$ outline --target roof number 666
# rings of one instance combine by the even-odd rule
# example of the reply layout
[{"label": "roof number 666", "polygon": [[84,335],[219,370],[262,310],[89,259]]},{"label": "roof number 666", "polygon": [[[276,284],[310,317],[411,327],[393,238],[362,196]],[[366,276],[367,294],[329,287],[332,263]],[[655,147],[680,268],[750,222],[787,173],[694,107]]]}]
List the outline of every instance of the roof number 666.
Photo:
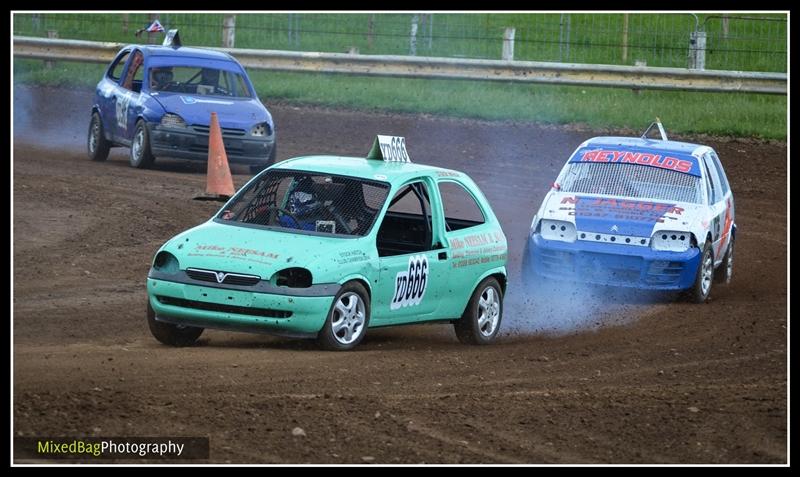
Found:
[{"label": "roof number 666", "polygon": [[403,137],[389,136],[384,136],[380,142],[381,152],[385,160],[391,161],[408,162],[410,159],[407,153],[405,145],[405,140]]}]

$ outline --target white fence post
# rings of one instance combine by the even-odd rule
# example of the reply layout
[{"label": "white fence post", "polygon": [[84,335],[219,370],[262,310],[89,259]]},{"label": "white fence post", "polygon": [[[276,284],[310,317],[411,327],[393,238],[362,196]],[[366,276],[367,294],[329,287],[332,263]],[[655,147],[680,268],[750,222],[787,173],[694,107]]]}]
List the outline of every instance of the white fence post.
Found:
[{"label": "white fence post", "polygon": [[416,14],[412,16],[411,22],[410,43],[410,56],[416,56],[416,39],[418,27],[419,19],[419,15]]},{"label": "white fence post", "polygon": [[629,18],[629,14],[623,14],[623,21],[622,44],[622,64],[627,63],[628,51],[628,40]]},{"label": "white fence post", "polygon": [[[55,30],[47,30],[47,38],[50,39],[57,39],[58,37],[58,32]],[[50,61],[45,61],[45,67],[48,69],[52,69],[54,65],[54,62]]]},{"label": "white fence post", "polygon": [[506,28],[503,37],[502,60],[509,61],[513,61],[514,57],[514,50],[515,28]]},{"label": "white fence post", "polygon": [[691,33],[690,39],[689,60],[689,68],[692,69],[705,70],[705,64],[706,42],[706,31],[695,31]]},{"label": "white fence post", "polygon": [[222,41],[222,47],[229,48],[234,48],[235,38],[235,23],[236,15],[225,15],[223,20]]},{"label": "white fence post", "polygon": [[375,18],[375,14],[371,14],[369,17],[368,24],[368,49],[371,51],[373,45],[374,29]]}]

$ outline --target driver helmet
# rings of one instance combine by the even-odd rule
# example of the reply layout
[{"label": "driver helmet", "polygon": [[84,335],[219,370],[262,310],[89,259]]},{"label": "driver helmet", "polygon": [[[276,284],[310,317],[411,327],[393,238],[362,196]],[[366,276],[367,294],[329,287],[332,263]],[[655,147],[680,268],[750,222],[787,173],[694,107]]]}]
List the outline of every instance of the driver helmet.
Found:
[{"label": "driver helmet", "polygon": [[173,77],[173,73],[171,68],[156,68],[151,71],[153,79],[155,85],[160,87],[172,81]]},{"label": "driver helmet", "polygon": [[314,213],[322,207],[322,203],[318,200],[314,193],[314,184],[311,178],[307,177],[300,180],[292,191],[288,201],[288,210],[294,215],[298,217],[306,217]]},{"label": "driver helmet", "polygon": [[208,68],[202,68],[201,71],[201,84],[206,85],[212,86],[216,86],[219,82],[220,71],[216,69]]}]

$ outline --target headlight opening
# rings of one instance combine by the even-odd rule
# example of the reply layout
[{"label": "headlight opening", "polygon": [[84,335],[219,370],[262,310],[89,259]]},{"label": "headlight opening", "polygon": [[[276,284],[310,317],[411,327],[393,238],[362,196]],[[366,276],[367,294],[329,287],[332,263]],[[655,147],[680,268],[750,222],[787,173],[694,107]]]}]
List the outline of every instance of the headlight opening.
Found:
[{"label": "headlight opening", "polygon": [[568,242],[574,242],[577,237],[576,229],[574,224],[570,222],[557,220],[542,219],[538,227],[543,238],[547,240],[554,240]]},{"label": "headlight opening", "polygon": [[261,137],[268,136],[271,134],[271,128],[268,122],[263,122],[265,123],[260,123],[254,126],[251,130],[251,136]]},{"label": "headlight opening", "polygon": [[672,231],[662,230],[654,233],[651,240],[651,246],[654,250],[665,251],[671,251],[682,252],[688,250],[691,246],[696,246],[697,242],[692,233],[684,231]]}]

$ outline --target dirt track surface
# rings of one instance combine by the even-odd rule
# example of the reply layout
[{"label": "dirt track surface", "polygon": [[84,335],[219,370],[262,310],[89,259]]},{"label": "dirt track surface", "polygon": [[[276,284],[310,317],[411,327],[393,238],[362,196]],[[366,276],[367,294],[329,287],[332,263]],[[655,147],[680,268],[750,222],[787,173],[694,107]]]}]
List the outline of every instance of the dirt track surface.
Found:
[{"label": "dirt track surface", "polygon": [[[503,326],[510,329],[495,346],[473,347],[458,344],[450,325],[423,325],[370,331],[354,353],[319,352],[310,342],[207,330],[196,347],[176,350],[159,344],[147,331],[145,279],[154,251],[173,234],[206,220],[220,204],[189,200],[205,186],[204,165],[160,159],[151,171],[129,168],[125,149],[115,149],[107,163],[91,163],[84,153],[91,91],[17,87],[14,98],[13,190],[14,262],[14,434],[20,436],[209,436],[214,463],[787,463],[787,148],[783,143],[703,139],[719,151],[735,194],[738,228],[736,266],[732,286],[715,286],[710,303],[702,305],[636,298],[587,298],[584,307],[570,311],[575,326],[548,330],[547,321],[566,318],[547,304],[530,302],[516,286],[508,292]],[[519,259],[532,216],[565,158],[581,142],[599,132],[532,125],[483,122],[271,105],[279,132],[279,159],[310,153],[365,154],[376,132],[406,136],[412,160],[468,171],[487,195],[509,236],[511,281],[518,275]],[[249,178],[246,169],[233,168],[237,188]],[[292,436],[295,427],[303,428],[306,436]]]}]

